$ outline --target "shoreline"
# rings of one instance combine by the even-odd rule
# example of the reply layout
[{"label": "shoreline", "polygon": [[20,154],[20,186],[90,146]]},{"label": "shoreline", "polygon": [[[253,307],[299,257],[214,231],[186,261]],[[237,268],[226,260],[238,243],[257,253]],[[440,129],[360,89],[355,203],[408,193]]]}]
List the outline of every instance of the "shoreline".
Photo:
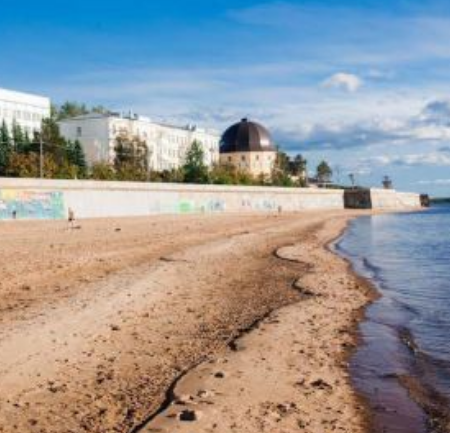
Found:
[{"label": "shoreline", "polygon": [[[334,263],[340,270],[329,284],[319,288],[316,280],[311,284],[307,280],[321,272],[321,263],[308,259],[299,243],[275,249],[274,254],[279,259],[300,265],[303,269],[291,286],[302,295],[300,300],[272,312],[235,339],[231,348],[223,353],[221,357],[213,359],[192,368],[171,387],[171,400],[146,423],[134,432],[163,432],[186,433],[194,428],[201,432],[271,432],[275,428],[281,433],[299,429],[309,432],[323,432],[324,426],[334,427],[340,431],[369,433],[371,414],[367,401],[353,388],[348,365],[350,359],[357,347],[359,336],[358,326],[363,319],[365,308],[379,296],[375,287],[367,280],[356,273],[349,261],[333,250],[333,246],[344,233],[351,218],[342,223],[340,230],[333,230],[313,248],[327,256],[332,255]],[[332,342],[343,347],[327,361],[319,354],[321,365],[313,364],[309,369],[310,379],[301,379],[295,383],[302,388],[300,397],[292,385],[292,370],[296,370],[299,376],[303,375],[301,363],[292,358],[288,367],[280,365],[279,359],[271,359],[266,353],[260,360],[254,352],[261,352],[261,348],[281,338],[285,340],[280,348],[286,349],[295,345],[304,334],[291,333],[297,325],[297,314],[309,307],[308,303],[329,295],[327,288],[346,277],[360,298],[357,304],[339,318],[345,322],[344,329],[338,319],[334,330],[346,336]],[[259,383],[261,376],[256,373],[264,369],[275,371],[278,378],[275,388],[285,388],[284,401],[272,397],[275,387],[267,389]],[[246,388],[254,388],[249,395],[232,395],[240,387],[240,394]],[[328,368],[337,369],[341,371],[330,378],[325,372]],[[263,414],[256,414],[255,400],[264,406]],[[321,403],[331,406],[331,410],[320,413]],[[303,358],[309,358],[310,353],[305,354],[300,342],[299,352],[303,354]],[[281,358],[292,357],[291,353],[278,352]],[[305,395],[311,395],[310,401],[305,404]],[[334,400],[331,394],[339,394],[339,399]],[[345,412],[350,402],[351,414]],[[321,373],[314,372],[316,366]],[[310,418],[304,414],[309,411]],[[241,413],[241,409],[245,411],[245,416]],[[218,374],[221,380],[217,381]]]},{"label": "shoreline", "polygon": [[[34,225],[26,249],[31,258],[15,262],[0,270],[6,275],[14,270],[18,276],[9,286],[1,288],[7,295],[0,299],[0,349],[5,356],[0,360],[0,432],[9,433],[18,429],[33,432],[185,432],[255,433],[290,433],[299,429],[309,433],[323,433],[325,426],[349,433],[367,433],[370,420],[368,407],[352,386],[348,362],[358,344],[358,327],[366,306],[373,300],[373,286],[353,271],[349,262],[331,249],[352,219],[375,212],[359,211],[309,212],[282,215],[204,216],[93,221],[83,222],[81,229],[71,234],[48,223]],[[0,255],[23,254],[23,239],[31,228],[25,222],[9,230],[2,226],[9,245]],[[55,275],[42,272],[43,260],[48,260]],[[60,418],[68,419],[61,431]],[[25,353],[18,356],[18,344]]]},{"label": "shoreline", "polygon": [[[366,291],[366,303],[353,313],[355,321],[353,331],[353,337],[354,347],[350,348],[345,354],[345,358],[348,364],[347,369],[349,376],[350,385],[354,391],[357,400],[365,410],[363,412],[365,433],[373,433],[373,420],[374,414],[367,397],[363,395],[353,382],[350,366],[350,361],[358,349],[364,342],[360,329],[361,324],[366,320],[366,313],[368,308],[382,296],[381,292],[377,288],[371,280],[359,274],[355,269],[354,265],[350,259],[339,252],[338,245],[341,240],[349,228],[349,225],[359,217],[348,219],[345,226],[336,238],[327,243],[324,247],[332,254],[337,257],[345,263],[348,272],[352,274],[359,283]],[[377,215],[377,213],[372,213],[371,216]]]},{"label": "shoreline", "polygon": [[[377,277],[378,270],[372,268],[364,260],[362,265],[371,275],[361,275],[355,267],[356,265],[347,251],[338,249],[338,240],[335,244],[335,253],[348,263],[353,272],[368,283],[372,287],[374,294],[373,300],[364,308],[364,317],[360,324],[365,326],[364,330],[360,328],[357,335],[360,340],[359,351],[364,351],[365,340],[380,339],[380,331],[373,327],[388,326],[392,335],[383,335],[388,339],[395,335],[397,347],[391,356],[407,357],[405,371],[398,373],[390,373],[385,365],[385,372],[370,373],[371,378],[365,378],[366,385],[357,384],[367,372],[366,358],[377,354],[378,345],[367,352],[359,359],[353,358],[352,372],[355,382],[355,388],[367,406],[372,418],[372,431],[376,432],[389,426],[395,431],[410,433],[425,433],[429,431],[446,432],[450,425],[450,417],[448,411],[449,400],[435,389],[428,383],[422,382],[418,374],[425,365],[417,366],[425,361],[426,356],[417,346],[409,330],[400,324],[390,326],[383,322],[383,318],[374,318],[368,310],[372,305],[376,308],[378,303],[383,301],[386,287]],[[384,400],[375,395],[373,389],[377,390],[375,394],[380,393],[383,388],[389,392]],[[402,415],[393,417],[388,412]],[[373,342],[366,346],[373,346],[377,344]]]}]

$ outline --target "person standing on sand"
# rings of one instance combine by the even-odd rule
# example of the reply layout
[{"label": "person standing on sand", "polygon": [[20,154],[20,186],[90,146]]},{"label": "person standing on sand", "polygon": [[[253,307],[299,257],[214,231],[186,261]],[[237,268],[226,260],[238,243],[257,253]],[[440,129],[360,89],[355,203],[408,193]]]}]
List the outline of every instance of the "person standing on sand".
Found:
[{"label": "person standing on sand", "polygon": [[69,207],[68,210],[68,224],[69,228],[74,228],[75,216],[73,209]]}]

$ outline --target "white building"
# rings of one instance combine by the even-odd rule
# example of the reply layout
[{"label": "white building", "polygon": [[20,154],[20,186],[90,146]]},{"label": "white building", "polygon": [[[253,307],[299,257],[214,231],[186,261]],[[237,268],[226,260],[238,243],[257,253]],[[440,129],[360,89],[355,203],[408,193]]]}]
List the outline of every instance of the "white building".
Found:
[{"label": "white building", "polygon": [[0,125],[4,120],[10,131],[15,122],[23,128],[31,136],[34,131],[40,131],[42,119],[50,117],[51,104],[50,99],[46,97],[25,93],[8,90],[0,88]]},{"label": "white building", "polygon": [[112,162],[114,158],[114,151],[117,136],[124,134],[138,137],[146,142],[149,152],[149,165],[151,169],[157,171],[168,170],[180,167],[184,162],[185,156],[193,141],[196,140],[202,144],[207,166],[219,161],[219,142],[220,138],[217,133],[192,126],[180,127],[154,122],[147,118],[133,115],[127,116],[116,114],[101,114],[93,113],[64,120],[59,123],[61,134],[68,140],[79,140],[83,146],[89,164],[103,161]]}]

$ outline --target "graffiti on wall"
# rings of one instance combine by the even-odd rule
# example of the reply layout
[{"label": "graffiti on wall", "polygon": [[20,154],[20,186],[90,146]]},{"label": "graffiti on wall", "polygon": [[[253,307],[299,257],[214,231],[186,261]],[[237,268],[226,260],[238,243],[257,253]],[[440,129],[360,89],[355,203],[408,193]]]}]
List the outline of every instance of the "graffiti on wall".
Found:
[{"label": "graffiti on wall", "polygon": [[272,212],[278,210],[279,206],[278,202],[276,200],[268,199],[251,199],[246,197],[241,200],[241,207],[243,210],[254,211],[259,211]]},{"label": "graffiti on wall", "polygon": [[[193,213],[205,213],[225,212],[227,209],[227,201],[220,198],[209,198],[205,200],[197,200],[199,201],[183,199],[177,202],[176,207],[177,212],[182,214]],[[274,212],[278,211],[280,207],[279,203],[276,200],[268,198],[258,198],[256,199],[248,197],[244,197],[240,202],[240,210],[245,211],[251,211]]]},{"label": "graffiti on wall", "polygon": [[208,199],[206,200],[202,200],[198,202],[187,200],[182,200],[178,202],[178,212],[182,214],[190,213],[207,212],[207,213],[214,212],[224,212],[226,207],[225,205],[225,201],[220,199]]},{"label": "graffiti on wall", "polygon": [[65,217],[63,192],[50,191],[46,192],[23,190],[16,190],[0,189],[0,219],[60,219]]},{"label": "graffiti on wall", "polygon": [[183,200],[178,203],[178,212],[182,214],[195,212],[196,211],[196,207],[194,202],[193,201]]}]

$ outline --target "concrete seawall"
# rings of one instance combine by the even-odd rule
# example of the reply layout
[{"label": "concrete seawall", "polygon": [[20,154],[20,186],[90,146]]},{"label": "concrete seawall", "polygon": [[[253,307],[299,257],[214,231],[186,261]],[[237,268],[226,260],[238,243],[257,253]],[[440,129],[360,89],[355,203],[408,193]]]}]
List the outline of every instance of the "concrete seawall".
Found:
[{"label": "concrete seawall", "polygon": [[372,209],[397,209],[420,208],[421,204],[420,195],[415,193],[401,192],[393,190],[375,189],[371,189],[372,205]]},{"label": "concrete seawall", "polygon": [[15,211],[17,219],[58,219],[65,218],[69,207],[73,209],[77,218],[141,216],[156,214],[219,213],[224,212],[278,212],[278,210],[293,212],[305,209],[344,209],[343,190],[260,187],[173,184],[116,182],[64,180],[15,179],[0,178],[0,219],[11,219]]},{"label": "concrete seawall", "polygon": [[379,189],[374,188],[370,189],[362,189],[346,190],[344,196],[345,207],[352,209],[368,209],[393,210],[416,209],[421,208],[421,199],[419,194],[415,193],[400,192],[393,190]]},{"label": "concrete seawall", "polygon": [[[65,219],[69,207],[73,209],[77,218],[123,217],[162,214],[215,213],[232,212],[294,212],[306,209],[344,209],[344,191],[337,189],[319,189],[233,186],[148,183],[62,180],[19,179],[0,178],[0,220],[16,219]],[[412,209],[421,207],[419,194],[398,192],[393,190],[370,189],[345,192],[345,206],[350,208],[397,209]]]}]

